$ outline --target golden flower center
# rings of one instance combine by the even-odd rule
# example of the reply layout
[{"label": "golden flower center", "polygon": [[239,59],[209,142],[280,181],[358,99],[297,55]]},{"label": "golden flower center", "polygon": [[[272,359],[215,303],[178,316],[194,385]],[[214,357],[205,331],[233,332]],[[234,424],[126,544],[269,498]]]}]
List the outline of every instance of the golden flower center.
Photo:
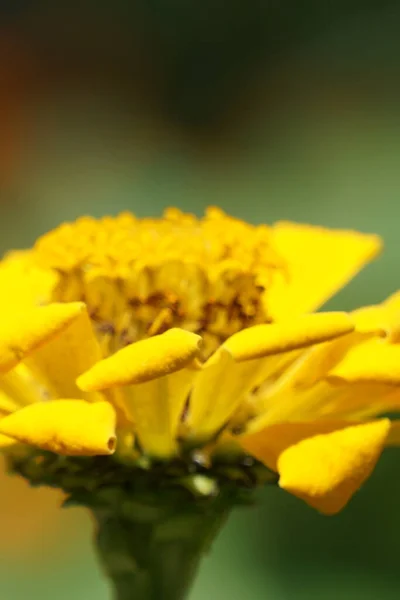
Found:
[{"label": "golden flower center", "polygon": [[138,219],[128,213],[98,220],[88,217],[80,218],[76,222],[63,225],[40,238],[34,247],[33,256],[38,266],[58,273],[58,283],[54,290],[52,300],[62,302],[80,300],[85,301],[102,340],[111,352],[124,345],[164,331],[172,327],[179,327],[203,335],[207,355],[233,333],[255,324],[269,321],[266,299],[267,292],[273,278],[285,272],[283,262],[273,248],[270,228],[264,225],[253,226],[232,218],[215,208],[210,208],[202,220],[174,209],[167,210],[162,219]]}]

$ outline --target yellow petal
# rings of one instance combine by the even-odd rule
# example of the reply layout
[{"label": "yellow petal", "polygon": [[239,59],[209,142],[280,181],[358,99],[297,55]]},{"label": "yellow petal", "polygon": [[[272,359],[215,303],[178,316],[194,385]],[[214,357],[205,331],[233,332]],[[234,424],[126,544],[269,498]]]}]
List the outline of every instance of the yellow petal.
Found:
[{"label": "yellow petal", "polygon": [[37,350],[27,359],[26,364],[34,374],[36,378],[45,388],[52,398],[66,398],[71,397],[78,398],[82,397],[82,391],[77,387],[76,382],[77,377],[86,371],[102,358],[99,344],[97,340],[85,306],[81,310],[62,332]]},{"label": "yellow petal", "polygon": [[257,358],[301,348],[333,339],[353,331],[354,325],[349,315],[341,312],[332,312],[300,316],[300,317],[280,323],[264,325],[259,325],[242,330],[229,338],[224,345],[237,361],[242,361]]},{"label": "yellow petal", "polygon": [[14,251],[9,253],[0,262],[0,289],[6,291],[0,295],[0,310],[3,314],[11,309],[17,309],[18,308],[22,311],[31,306],[50,303],[53,290],[58,282],[59,276],[54,270],[39,268],[33,259],[31,251]]},{"label": "yellow petal", "polygon": [[15,405],[15,409],[46,399],[43,387],[36,379],[34,376],[24,363],[21,363],[6,373],[0,376],[0,390],[11,399],[11,397]]},{"label": "yellow petal", "polygon": [[383,306],[391,311],[395,311],[396,312],[400,311],[400,291],[397,291],[392,294],[384,301]]},{"label": "yellow petal", "polygon": [[185,367],[196,358],[199,352],[201,340],[200,336],[183,330],[173,328],[162,334],[130,345],[120,350],[110,357],[100,361],[78,379],[78,385],[83,391],[101,390],[116,386],[143,383],[150,380],[173,373]]},{"label": "yellow petal", "polygon": [[348,419],[354,421],[363,421],[388,412],[399,410],[400,404],[399,387],[378,382],[357,382],[345,383],[336,378],[326,378],[326,372],[333,364],[329,364],[342,355],[346,345],[342,347],[337,342],[333,342],[333,347],[329,349],[329,345],[314,347],[287,369],[285,373],[276,381],[257,394],[257,416],[248,424],[248,431],[254,433],[272,424],[290,421],[306,421],[318,419]]},{"label": "yellow petal", "polygon": [[19,408],[18,404],[8,395],[3,391],[1,389],[1,377],[0,380],[0,416],[4,416],[12,412],[13,412]]},{"label": "yellow petal", "polygon": [[307,422],[288,422],[269,425],[259,430],[251,430],[235,438],[244,450],[265,464],[272,470],[277,471],[277,462],[281,453],[290,447],[307,438],[320,434],[328,433],[348,427],[349,422],[345,420],[318,420]]},{"label": "yellow petal", "polygon": [[174,373],[143,383],[131,386],[124,390],[126,398],[124,404],[127,413],[131,416],[140,445],[147,454],[162,459],[168,458],[177,453],[177,438],[178,430],[193,381],[196,376],[197,372],[189,369],[182,369]]},{"label": "yellow petal", "polygon": [[286,364],[284,371],[278,371],[279,377],[272,378],[268,386],[262,386],[256,396],[257,415],[251,422],[248,429],[254,432],[258,431],[272,424],[290,421],[305,421],[314,420],[321,416],[334,416],[336,412],[327,407],[343,395],[343,386],[339,389],[326,381],[325,377],[327,373],[340,359],[358,336],[353,333],[313,346],[298,354],[292,364]]},{"label": "yellow petal", "polygon": [[237,363],[226,348],[221,347],[207,362],[197,376],[191,395],[187,424],[191,432],[190,437],[199,440],[209,438],[223,426],[235,412],[245,396],[254,385],[254,381],[259,377],[259,368],[265,364],[263,360],[248,361],[241,363]]},{"label": "yellow petal", "polygon": [[30,307],[13,311],[11,306],[8,313],[4,314],[0,322],[0,372],[4,372],[10,369],[21,361],[30,353],[57,335],[66,328],[85,310],[85,304],[78,302],[67,304],[52,304],[40,307]]},{"label": "yellow petal", "polygon": [[381,306],[384,312],[384,319],[388,341],[392,343],[399,343],[400,339],[400,292],[396,292],[389,297]]},{"label": "yellow petal", "polygon": [[[350,402],[350,407],[356,420],[368,420],[386,415],[390,413],[400,413],[400,387],[391,385],[376,383],[363,383],[361,384],[352,384],[339,387],[350,388],[353,392]],[[352,408],[351,404],[355,405]],[[348,406],[345,407],[348,411]]]},{"label": "yellow petal", "polygon": [[280,379],[279,384],[280,391],[283,392],[288,386],[296,391],[310,388],[325,379],[326,375],[335,367],[352,346],[364,341],[364,337],[356,333],[352,333],[311,347],[305,350],[300,356],[298,360],[288,368]]},{"label": "yellow petal", "polygon": [[395,421],[391,421],[391,427],[386,443],[387,446],[396,446],[396,447],[400,446],[400,420],[393,420]]},{"label": "yellow petal", "polygon": [[364,334],[372,333],[383,336],[388,334],[388,325],[385,319],[385,312],[382,306],[377,306],[373,305],[369,306],[363,307],[352,312],[351,315],[355,323],[356,331],[360,333],[366,333]]},{"label": "yellow petal", "polygon": [[282,358],[286,360],[285,365],[296,357],[291,353],[306,346],[326,341],[336,337],[345,335],[353,330],[353,325],[349,316],[344,313],[320,313],[322,314],[301,316],[289,322],[251,327],[234,335],[225,342],[221,349],[212,356],[198,377],[191,396],[189,418],[189,425],[192,431],[192,437],[198,439],[210,437],[224,425],[236,411],[248,393],[263,381],[272,380],[284,365]]},{"label": "yellow petal", "polygon": [[391,384],[400,384],[400,345],[396,344],[391,344],[379,339],[370,339],[349,349],[340,362],[329,372],[328,376],[329,380],[335,381],[336,380],[355,383],[356,382],[373,382]]},{"label": "yellow petal", "polygon": [[108,402],[89,403],[82,400],[58,400],[60,401],[36,403],[23,408],[0,420],[0,433],[14,438],[20,442],[36,446],[42,449],[65,455],[80,455],[84,456],[101,455],[108,455],[114,453],[116,442],[115,430],[116,420],[115,411]]},{"label": "yellow petal", "polygon": [[375,235],[366,235],[352,231],[334,230],[286,222],[279,222],[273,226],[272,238],[277,252],[287,264],[287,278],[275,279],[267,296],[268,313],[275,319],[280,319],[289,314],[299,314],[312,311],[320,306],[349,281],[361,268],[378,254],[382,245],[380,238]]},{"label": "yellow petal", "polygon": [[387,341],[394,343],[398,343],[400,339],[400,293],[396,293],[390,297],[384,302],[378,305],[367,306],[352,312],[352,317],[355,322],[357,331],[364,333],[373,333],[382,337],[386,335]]},{"label": "yellow petal", "polygon": [[19,444],[19,442],[13,438],[0,434],[0,450],[7,450],[11,448],[11,447]]},{"label": "yellow petal", "polygon": [[277,465],[280,476],[279,483],[280,487],[306,501],[309,505],[326,514],[334,514],[342,509],[370,475],[383,449],[390,427],[390,422],[387,418],[379,421],[353,426],[334,432],[306,439],[290,447],[280,455]]}]

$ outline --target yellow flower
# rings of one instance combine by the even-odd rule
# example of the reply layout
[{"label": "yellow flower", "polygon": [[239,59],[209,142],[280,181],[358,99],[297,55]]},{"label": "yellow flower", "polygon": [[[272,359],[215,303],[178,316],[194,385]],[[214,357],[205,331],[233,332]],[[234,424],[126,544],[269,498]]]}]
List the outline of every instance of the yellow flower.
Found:
[{"label": "yellow flower", "polygon": [[[0,263],[2,321],[0,325],[0,443],[14,468],[35,482],[50,482],[70,492],[77,457],[86,457],[91,488],[104,483],[102,466],[133,475],[138,470],[164,465],[168,477],[179,462],[181,480],[186,482],[195,461],[201,460],[204,476],[221,486],[232,463],[240,471],[257,467],[248,457],[254,457],[279,477],[279,485],[328,515],[341,509],[371,472],[385,444],[396,443],[398,428],[383,416],[399,408],[400,361],[398,295],[378,307],[370,307],[351,313],[311,313],[380,251],[380,240],[376,236],[288,223],[253,227],[210,208],[203,220],[171,209],[160,220],[139,220],[129,214],[97,220],[85,217],[43,236],[30,251],[12,253]],[[50,452],[63,456],[62,462],[48,469]]]}]

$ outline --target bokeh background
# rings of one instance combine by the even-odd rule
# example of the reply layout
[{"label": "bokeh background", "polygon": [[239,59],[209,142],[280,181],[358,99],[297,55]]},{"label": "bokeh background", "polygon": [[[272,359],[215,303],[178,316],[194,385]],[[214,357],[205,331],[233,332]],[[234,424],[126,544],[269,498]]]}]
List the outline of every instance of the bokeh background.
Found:
[{"label": "bokeh background", "polygon": [[[47,229],[85,213],[99,215],[129,209],[140,215],[157,215],[170,204],[200,214],[208,204],[217,204],[235,216],[257,223],[284,219],[377,232],[384,237],[387,251],[329,304],[329,308],[346,309],[379,301],[400,286],[400,108],[399,71],[400,67],[399,2],[380,0],[302,0],[205,0],[201,3],[190,0],[43,1],[15,0],[0,8],[0,250],[26,246]],[[191,600],[264,600],[398,600],[400,592],[400,455],[387,450],[372,478],[339,517],[323,517],[276,488],[260,493],[256,507],[235,512],[204,564]],[[90,546],[91,522],[83,509],[58,510],[59,495],[40,490],[30,491],[22,481],[0,477],[0,600],[109,600],[110,592]]]}]

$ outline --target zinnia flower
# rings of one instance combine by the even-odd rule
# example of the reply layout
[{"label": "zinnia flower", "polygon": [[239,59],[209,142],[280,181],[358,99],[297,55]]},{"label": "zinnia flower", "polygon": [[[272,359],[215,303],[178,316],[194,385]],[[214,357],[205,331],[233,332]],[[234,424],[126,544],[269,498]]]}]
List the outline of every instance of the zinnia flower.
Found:
[{"label": "zinnia flower", "polygon": [[[170,553],[169,575],[180,566],[181,593],[185,586],[184,563],[190,559],[187,571],[192,573],[194,557],[203,551],[207,529],[214,528],[227,507],[243,500],[242,492],[272,481],[327,515],[340,511],[372,471],[385,445],[396,442],[398,427],[383,415],[399,409],[400,352],[397,314],[400,298],[396,295],[382,305],[349,313],[312,313],[381,249],[378,236],[287,223],[253,227],[210,208],[202,219],[170,209],[161,220],[139,220],[129,214],[97,220],[85,217],[42,236],[31,250],[12,253],[0,264],[2,319],[0,323],[0,420],[1,445],[12,469],[34,483],[61,487],[71,500],[91,507],[99,522],[98,542],[106,567],[120,591],[130,586],[140,598],[164,597],[165,561],[160,559],[159,544]],[[134,541],[126,539],[126,522],[134,523]]]}]

